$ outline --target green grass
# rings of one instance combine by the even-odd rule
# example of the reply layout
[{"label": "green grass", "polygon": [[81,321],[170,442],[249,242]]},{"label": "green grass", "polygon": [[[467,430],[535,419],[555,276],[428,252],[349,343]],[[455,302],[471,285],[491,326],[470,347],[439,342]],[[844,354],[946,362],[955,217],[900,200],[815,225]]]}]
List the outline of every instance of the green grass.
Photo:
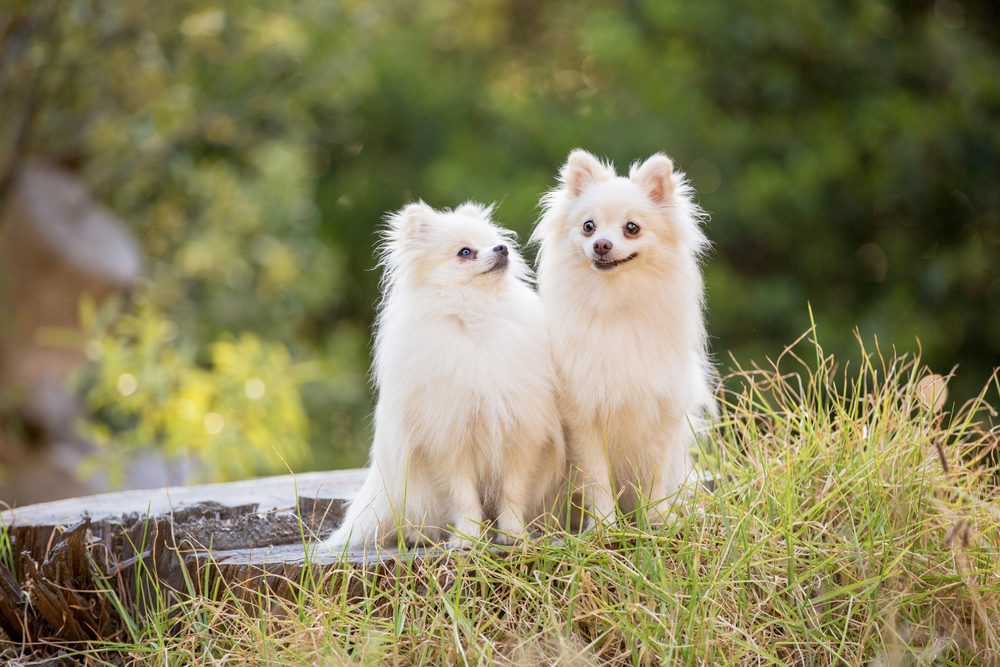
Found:
[{"label": "green grass", "polygon": [[964,406],[936,407],[939,382],[914,359],[887,359],[863,349],[859,368],[838,367],[814,345],[799,343],[811,356],[804,362],[790,348],[772,367],[741,370],[726,380],[718,426],[707,438],[699,466],[716,479],[714,491],[694,489],[676,520],[655,529],[621,525],[576,535],[551,535],[498,552],[485,549],[399,564],[392,573],[361,573],[345,569],[297,585],[291,601],[263,596],[244,602],[222,590],[212,599],[194,596],[128,623],[127,639],[86,647],[87,659],[172,665],[195,664],[489,663],[522,664],[997,664],[1000,660],[1000,496],[995,465],[999,430],[989,404],[1000,388],[994,377],[979,399]]}]

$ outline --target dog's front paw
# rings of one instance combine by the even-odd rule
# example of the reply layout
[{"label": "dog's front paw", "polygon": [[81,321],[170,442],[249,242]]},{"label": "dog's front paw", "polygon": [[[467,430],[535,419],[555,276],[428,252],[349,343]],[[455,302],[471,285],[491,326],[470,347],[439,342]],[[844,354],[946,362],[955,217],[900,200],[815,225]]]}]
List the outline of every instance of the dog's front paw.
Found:
[{"label": "dog's front paw", "polygon": [[480,522],[470,518],[462,518],[456,522],[452,528],[449,538],[445,544],[450,548],[469,549],[481,538],[483,528]]},{"label": "dog's front paw", "polygon": [[605,528],[613,527],[617,524],[618,518],[617,506],[611,501],[606,502],[596,502],[584,511],[581,532],[586,532],[592,530],[599,525]]},{"label": "dog's front paw", "polygon": [[652,527],[660,527],[672,524],[683,518],[685,514],[684,507],[676,502],[669,500],[664,500],[649,507],[647,514],[649,525]]},{"label": "dog's front paw", "polygon": [[504,528],[499,525],[497,529],[494,533],[494,539],[496,543],[503,545],[511,545],[524,540],[528,537],[528,532],[521,526]]},{"label": "dog's front paw", "polygon": [[650,525],[654,527],[660,527],[672,524],[679,520],[683,515],[671,507],[665,508],[657,508],[650,511],[648,516]]},{"label": "dog's front paw", "polygon": [[444,544],[447,549],[460,550],[470,550],[475,546],[476,541],[466,536],[459,536],[455,535],[448,539]]},{"label": "dog's front paw", "polygon": [[605,529],[612,529],[617,526],[619,520],[616,513],[604,515],[595,515],[588,512],[584,517],[580,532],[584,533],[592,531],[599,526]]},{"label": "dog's front paw", "polygon": [[500,544],[507,545],[523,540],[527,537],[528,533],[523,517],[519,513],[509,510],[504,512],[498,517],[495,531],[494,532],[496,542]]}]

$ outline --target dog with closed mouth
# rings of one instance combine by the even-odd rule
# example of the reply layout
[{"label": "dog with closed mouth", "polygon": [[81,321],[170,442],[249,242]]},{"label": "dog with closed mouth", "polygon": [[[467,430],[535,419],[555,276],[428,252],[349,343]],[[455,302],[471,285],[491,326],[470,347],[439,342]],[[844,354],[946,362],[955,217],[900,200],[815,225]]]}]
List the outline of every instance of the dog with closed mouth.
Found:
[{"label": "dog with closed mouth", "polygon": [[652,509],[662,518],[672,510],[670,499],[690,472],[690,447],[704,416],[715,409],[703,309],[703,281],[698,262],[708,243],[699,225],[703,214],[692,199],[692,188],[666,155],[658,154],[632,166],[627,177],[617,175],[613,167],[583,150],[573,150],[561,170],[558,186],[543,197],[541,216],[531,239],[539,244],[538,283],[559,378],[561,411],[566,425],[568,455],[592,521],[615,521],[617,510],[631,511],[641,499],[653,501]]},{"label": "dog with closed mouth", "polygon": [[382,245],[383,295],[377,315],[373,375],[378,394],[368,478],[327,545],[339,549],[396,542],[398,536],[411,543],[448,539],[460,545],[480,536],[485,520],[495,520],[497,541],[506,542],[521,536],[559,492],[565,473],[564,441],[556,399],[554,368],[539,298],[530,286],[530,270],[518,253],[510,232],[492,223],[492,208],[469,202],[453,210],[438,211],[419,201],[390,216]]}]

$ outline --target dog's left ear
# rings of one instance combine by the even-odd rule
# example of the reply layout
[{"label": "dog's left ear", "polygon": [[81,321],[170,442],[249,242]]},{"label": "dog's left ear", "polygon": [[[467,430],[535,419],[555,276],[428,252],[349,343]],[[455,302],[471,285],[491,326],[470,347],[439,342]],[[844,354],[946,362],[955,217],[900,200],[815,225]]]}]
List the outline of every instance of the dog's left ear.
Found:
[{"label": "dog's left ear", "polygon": [[567,161],[560,171],[560,178],[570,195],[577,198],[586,189],[596,182],[608,179],[614,176],[614,171],[606,164],[590,153],[582,149],[574,149],[568,157]]},{"label": "dog's left ear", "polygon": [[399,211],[388,216],[388,223],[397,239],[416,240],[425,234],[435,215],[434,210],[421,200],[409,204]]},{"label": "dog's left ear", "polygon": [[661,153],[656,153],[640,165],[634,165],[630,171],[630,179],[642,188],[653,201],[660,205],[665,205],[673,192],[675,187],[673,172],[673,163],[667,156]]}]

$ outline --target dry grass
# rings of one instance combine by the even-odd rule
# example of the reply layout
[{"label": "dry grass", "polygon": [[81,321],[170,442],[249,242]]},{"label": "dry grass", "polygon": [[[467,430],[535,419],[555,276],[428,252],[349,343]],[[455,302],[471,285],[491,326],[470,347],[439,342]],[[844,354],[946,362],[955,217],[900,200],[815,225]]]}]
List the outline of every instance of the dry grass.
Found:
[{"label": "dry grass", "polygon": [[[768,368],[743,369],[727,379],[720,419],[700,458],[700,467],[716,478],[715,490],[695,489],[680,517],[663,527],[617,526],[581,535],[553,535],[499,552],[484,548],[437,559],[401,563],[392,574],[335,571],[319,582],[300,582],[294,600],[260,597],[251,605],[223,593],[216,599],[192,598],[131,625],[129,641],[87,647],[75,655],[84,660],[164,664],[559,664],[1000,664],[1000,491],[995,463],[1000,430],[986,401],[999,395],[995,377],[977,401],[949,408],[939,395],[943,383],[910,358],[885,359],[862,348],[860,368],[838,368],[815,344],[801,342]],[[809,362],[796,357],[795,349],[805,349]]]}]

